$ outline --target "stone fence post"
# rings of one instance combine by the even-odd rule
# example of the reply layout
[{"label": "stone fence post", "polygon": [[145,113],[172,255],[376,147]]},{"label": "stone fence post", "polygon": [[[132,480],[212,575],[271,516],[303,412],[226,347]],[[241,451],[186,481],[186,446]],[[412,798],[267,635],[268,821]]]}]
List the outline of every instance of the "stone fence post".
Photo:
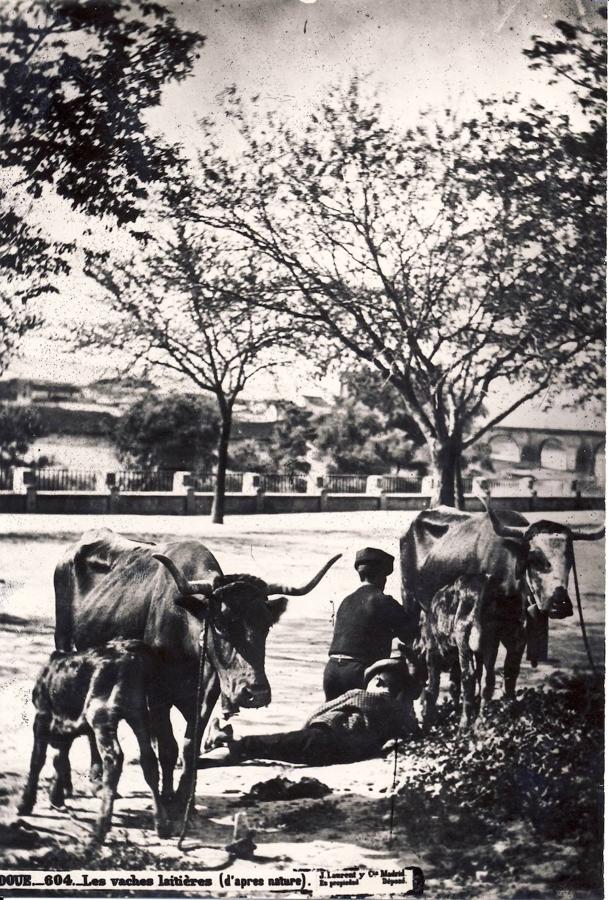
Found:
[{"label": "stone fence post", "polygon": [[374,495],[379,496],[383,493],[383,477],[378,475],[369,475],[366,480],[366,494],[370,494]]}]

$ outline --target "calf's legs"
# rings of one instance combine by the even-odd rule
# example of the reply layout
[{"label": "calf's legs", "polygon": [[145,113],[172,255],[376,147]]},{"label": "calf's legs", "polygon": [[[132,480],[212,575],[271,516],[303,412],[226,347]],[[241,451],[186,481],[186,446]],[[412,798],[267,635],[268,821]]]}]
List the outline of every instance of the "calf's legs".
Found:
[{"label": "calf's legs", "polygon": [[124,757],[117,736],[117,721],[109,720],[105,717],[97,716],[92,725],[103,766],[101,795],[102,803],[95,830],[95,841],[102,843],[111,825],[113,806],[122,769]]},{"label": "calf's legs", "polygon": [[154,810],[154,820],[159,837],[167,837],[171,830],[159,792],[159,770],[157,758],[152,747],[150,729],[145,717],[130,717],[127,721],[134,732],[138,742],[140,753],[140,762],[144,777],[152,793]]},{"label": "calf's legs", "polygon": [[69,758],[69,754],[73,739],[72,737],[54,738],[54,745],[59,749],[53,761],[55,772],[55,776],[51,787],[49,799],[52,805],[59,807],[64,806],[65,796],[72,796],[71,768]]},{"label": "calf's legs", "polygon": [[39,777],[45,762],[50,733],[50,717],[45,713],[37,712],[33,727],[34,735],[34,744],[31,756],[29,775],[18,809],[19,814],[30,815],[36,800]]}]

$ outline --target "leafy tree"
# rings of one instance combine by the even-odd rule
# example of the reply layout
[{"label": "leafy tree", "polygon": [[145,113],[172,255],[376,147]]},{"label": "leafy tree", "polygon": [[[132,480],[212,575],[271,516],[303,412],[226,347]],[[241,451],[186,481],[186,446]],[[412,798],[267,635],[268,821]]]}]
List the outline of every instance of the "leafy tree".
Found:
[{"label": "leafy tree", "polygon": [[45,432],[40,418],[35,409],[28,407],[22,407],[11,405],[1,405],[0,410],[0,462],[4,465],[14,465],[21,464],[28,450],[33,442]]},{"label": "leafy tree", "polygon": [[186,393],[174,393],[164,396],[151,394],[136,401],[122,417],[116,427],[114,438],[121,460],[127,464],[135,463],[140,466],[189,471],[209,471],[213,466],[219,430],[218,414],[213,404],[200,396]]},{"label": "leafy tree", "polygon": [[254,263],[243,253],[207,234],[201,234],[175,221],[171,236],[151,235],[146,248],[125,262],[113,261],[106,253],[91,257],[86,271],[105,289],[113,318],[77,335],[80,346],[110,347],[128,353],[133,362],[151,368],[176,372],[200,390],[214,395],[220,420],[217,448],[216,484],[212,512],[213,522],[222,523],[224,515],[226,473],[235,402],[249,381],[259,373],[276,365],[278,348],[292,344],[293,330],[282,316],[266,312],[251,302],[251,297],[263,293],[265,288]]},{"label": "leafy tree", "polygon": [[269,450],[268,443],[255,438],[249,438],[232,446],[229,451],[228,462],[230,469],[237,471],[264,472],[269,472],[274,469]]},{"label": "leafy tree", "polygon": [[229,459],[231,467],[237,470],[267,473],[279,472],[292,475],[309,473],[311,466],[307,459],[309,448],[315,441],[317,430],[312,413],[291,402],[280,403],[281,412],[277,422],[271,427],[268,440],[250,438],[241,442],[231,450]]},{"label": "leafy tree", "polygon": [[[462,453],[525,401],[564,384],[597,385],[604,335],[604,255],[590,238],[586,208],[605,209],[596,160],[569,151],[575,127],[566,115],[546,110],[536,102],[525,107],[515,100],[481,103],[479,116],[466,123],[423,116],[417,129],[401,130],[386,123],[380,104],[366,98],[357,77],[346,90],[331,91],[303,131],[295,131],[272,114],[250,116],[234,91],[229,94],[224,112],[240,131],[244,149],[237,160],[223,156],[211,136],[200,158],[200,193],[180,197],[192,217],[237,236],[258,254],[258,271],[266,273],[267,291],[253,302],[284,312],[305,329],[317,353],[325,342],[376,369],[401,395],[405,410],[425,439],[438,483],[434,501],[452,505],[461,498],[460,477]],[[480,420],[490,391],[508,381],[514,393],[498,414]],[[583,147],[589,121],[578,126]]]},{"label": "leafy tree", "polygon": [[309,473],[311,466],[306,457],[310,447],[316,439],[317,429],[311,412],[292,403],[286,403],[282,405],[281,415],[274,426],[272,439],[269,448],[270,461],[277,471],[292,475]]},{"label": "leafy tree", "polygon": [[319,425],[316,447],[329,461],[329,470],[341,474],[383,474],[393,471],[397,472],[407,464],[411,457],[414,449],[414,443],[408,440],[401,429],[388,427],[384,416],[379,412],[372,411],[361,402],[352,399],[341,402],[333,413],[323,419]]},{"label": "leafy tree", "polygon": [[[6,170],[0,190],[0,375],[23,335],[39,325],[44,310],[41,299],[53,288],[55,275],[68,270],[71,246],[55,240],[41,228],[37,202],[50,190],[72,207],[96,218],[109,217],[108,222],[131,223],[143,212],[158,181],[167,178],[178,164],[178,150],[150,133],[145,121],[146,111],[160,103],[162,89],[169,80],[186,78],[204,38],[180,28],[170,10],[160,3],[137,0],[16,0],[3,4],[0,15],[0,169]],[[31,219],[20,212],[26,204],[31,206]]]}]

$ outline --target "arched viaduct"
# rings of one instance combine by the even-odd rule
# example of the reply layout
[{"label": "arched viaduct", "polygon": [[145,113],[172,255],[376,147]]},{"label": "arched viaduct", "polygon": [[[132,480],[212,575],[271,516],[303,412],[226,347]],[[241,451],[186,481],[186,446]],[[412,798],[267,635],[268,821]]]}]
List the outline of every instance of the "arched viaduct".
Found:
[{"label": "arched viaduct", "polygon": [[566,471],[588,476],[595,476],[598,481],[605,481],[605,438],[603,433],[597,430],[581,431],[563,429],[499,426],[493,428],[488,440],[491,450],[491,456],[499,460],[562,471]]}]

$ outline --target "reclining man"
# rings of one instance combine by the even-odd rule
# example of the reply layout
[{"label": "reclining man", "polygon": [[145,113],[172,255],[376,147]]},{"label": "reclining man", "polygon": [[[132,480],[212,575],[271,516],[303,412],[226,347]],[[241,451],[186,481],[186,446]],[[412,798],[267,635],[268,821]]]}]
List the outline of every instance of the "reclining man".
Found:
[{"label": "reclining man", "polygon": [[412,704],[421,689],[411,676],[403,658],[396,653],[371,665],[364,674],[365,689],[353,689],[324,704],[312,715],[303,728],[296,731],[271,734],[246,736],[239,740],[225,739],[225,744],[203,755],[198,762],[198,768],[238,764],[247,759],[270,759],[310,765],[325,765],[346,763],[377,756],[388,741],[412,735],[419,731]]}]

